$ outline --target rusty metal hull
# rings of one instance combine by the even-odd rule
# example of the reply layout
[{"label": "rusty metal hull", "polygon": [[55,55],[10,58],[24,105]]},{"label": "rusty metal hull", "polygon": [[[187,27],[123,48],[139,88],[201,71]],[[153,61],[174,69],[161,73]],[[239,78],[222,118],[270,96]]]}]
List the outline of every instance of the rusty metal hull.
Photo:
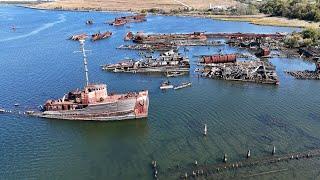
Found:
[{"label": "rusty metal hull", "polygon": [[125,120],[143,118],[147,118],[148,114],[148,109],[149,103],[148,92],[144,90],[144,94],[137,97],[130,97],[126,99],[121,99],[113,102],[92,104],[82,109],[70,110],[51,111],[37,112],[30,115],[43,118],[53,119],[70,120],[75,120],[98,121],[108,121]]}]

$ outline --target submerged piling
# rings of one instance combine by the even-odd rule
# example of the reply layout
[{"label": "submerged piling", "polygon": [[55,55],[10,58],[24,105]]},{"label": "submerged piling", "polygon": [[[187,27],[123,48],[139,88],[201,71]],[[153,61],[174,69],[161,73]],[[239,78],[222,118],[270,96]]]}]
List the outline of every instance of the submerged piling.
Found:
[{"label": "submerged piling", "polygon": [[276,150],[275,146],[273,146],[272,153],[272,155],[275,155]]},{"label": "submerged piling", "polygon": [[203,133],[205,137],[207,134],[207,124],[204,124],[204,133]]},{"label": "submerged piling", "polygon": [[225,164],[227,161],[227,154],[224,154],[223,161]]}]

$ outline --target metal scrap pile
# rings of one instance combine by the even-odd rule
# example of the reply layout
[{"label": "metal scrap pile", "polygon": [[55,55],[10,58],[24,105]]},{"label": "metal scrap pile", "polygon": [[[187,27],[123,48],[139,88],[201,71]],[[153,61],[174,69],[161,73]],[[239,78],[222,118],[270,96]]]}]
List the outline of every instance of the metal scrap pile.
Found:
[{"label": "metal scrap pile", "polygon": [[279,84],[279,82],[278,77],[275,70],[275,66],[268,62],[260,61],[249,61],[245,62],[225,63],[216,64],[213,64],[209,66],[206,66],[203,71],[202,76],[211,78],[216,79],[221,79],[235,81],[253,82],[258,83],[275,84]]}]

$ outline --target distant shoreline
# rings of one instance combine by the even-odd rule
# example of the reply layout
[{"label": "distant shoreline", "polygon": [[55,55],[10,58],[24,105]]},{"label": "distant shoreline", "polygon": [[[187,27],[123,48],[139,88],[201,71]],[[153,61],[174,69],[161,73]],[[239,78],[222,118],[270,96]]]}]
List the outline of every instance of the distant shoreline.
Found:
[{"label": "distant shoreline", "polygon": [[[189,11],[191,12],[168,13],[150,13],[150,14],[170,16],[179,16],[192,17],[207,18],[224,21],[245,22],[252,24],[264,26],[292,27],[293,28],[304,28],[311,27],[318,28],[320,27],[320,23],[312,22],[308,22],[303,20],[293,19],[289,19],[281,17],[271,17],[263,14],[255,15],[214,15],[206,14],[200,11]],[[115,12],[136,13],[140,13],[140,11],[128,10],[111,9],[111,8],[106,9],[89,7],[82,8],[76,7],[71,8],[59,7],[43,6],[43,3],[24,3],[16,6],[27,8],[39,10],[49,10],[62,11],[85,12]],[[15,3],[10,3],[13,4]]]}]

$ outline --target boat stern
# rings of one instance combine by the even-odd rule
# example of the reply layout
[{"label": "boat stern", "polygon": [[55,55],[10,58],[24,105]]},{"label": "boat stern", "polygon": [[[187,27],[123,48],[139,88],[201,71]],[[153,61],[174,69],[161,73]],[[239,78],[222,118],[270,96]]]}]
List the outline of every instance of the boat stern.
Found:
[{"label": "boat stern", "polygon": [[149,90],[144,90],[146,91],[140,91],[137,97],[137,99],[134,110],[136,118],[144,118],[148,117],[149,98],[148,91]]}]

